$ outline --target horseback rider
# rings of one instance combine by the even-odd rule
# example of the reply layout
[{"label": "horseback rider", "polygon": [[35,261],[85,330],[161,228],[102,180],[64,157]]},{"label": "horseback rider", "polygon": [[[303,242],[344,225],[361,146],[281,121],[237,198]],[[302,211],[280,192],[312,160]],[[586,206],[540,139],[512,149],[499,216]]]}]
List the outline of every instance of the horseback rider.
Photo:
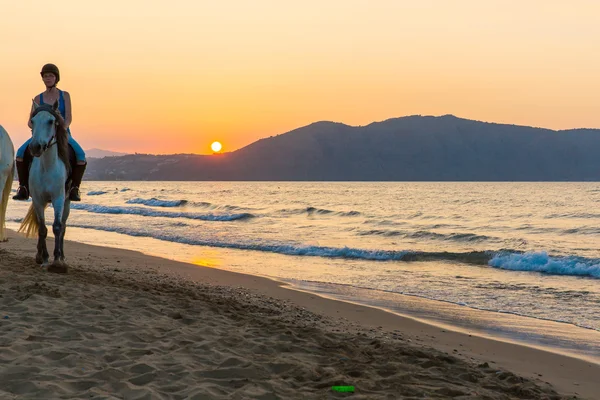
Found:
[{"label": "horseback rider", "polygon": [[[62,124],[68,133],[68,141],[75,154],[76,162],[72,167],[71,180],[72,180],[71,189],[68,195],[71,201],[81,201],[79,188],[87,165],[85,153],[81,147],[72,136],[69,127],[72,121],[71,99],[69,93],[61,90],[56,87],[60,79],[60,73],[58,67],[53,64],[45,64],[40,72],[43,82],[46,87],[45,91],[35,97],[34,102],[39,105],[46,104],[54,104],[58,99],[58,109],[61,119],[58,123]],[[16,154],[16,164],[19,180],[19,187],[17,193],[13,198],[15,200],[28,200],[29,196],[29,170],[32,159],[28,147],[32,139],[30,138],[19,148]],[[33,128],[31,116],[35,110],[35,105],[32,105],[28,127]]]}]

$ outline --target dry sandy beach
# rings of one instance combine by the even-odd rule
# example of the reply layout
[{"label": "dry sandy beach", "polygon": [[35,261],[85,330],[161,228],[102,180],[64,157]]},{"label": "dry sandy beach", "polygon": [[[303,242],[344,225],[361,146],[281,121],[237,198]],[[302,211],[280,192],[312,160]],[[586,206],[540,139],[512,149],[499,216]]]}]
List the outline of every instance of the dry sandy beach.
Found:
[{"label": "dry sandy beach", "polygon": [[[34,263],[35,241],[11,232],[9,242],[0,244],[0,399],[42,399],[67,398],[118,399],[319,399],[339,398],[366,399],[456,398],[461,399],[523,399],[600,398],[600,365],[535,349],[450,331],[371,308],[340,302],[289,289],[269,279],[185,264],[123,250],[91,246],[70,241],[64,244],[71,270],[65,275],[47,273]],[[355,393],[338,393],[331,390],[334,385],[353,385]]]}]

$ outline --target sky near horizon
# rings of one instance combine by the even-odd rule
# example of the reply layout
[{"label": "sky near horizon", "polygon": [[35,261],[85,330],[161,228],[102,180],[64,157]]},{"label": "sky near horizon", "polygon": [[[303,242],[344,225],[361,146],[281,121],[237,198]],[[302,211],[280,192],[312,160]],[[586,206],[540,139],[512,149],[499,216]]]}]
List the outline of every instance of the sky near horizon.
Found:
[{"label": "sky near horizon", "polygon": [[233,151],[261,138],[276,135],[321,120],[360,125],[406,115],[453,115],[477,120],[561,129],[585,127],[600,129],[600,1],[594,0],[454,0],[317,0],[292,1],[108,0],[97,2],[74,0],[40,1],[36,0],[0,1],[0,38],[1,70],[0,121],[18,147],[30,134],[26,124],[32,97],[44,90],[39,74],[42,64],[53,61],[61,70],[60,88],[69,92],[73,102],[73,135],[85,149],[99,148],[125,152],[210,154],[212,141],[221,141],[224,151]]}]

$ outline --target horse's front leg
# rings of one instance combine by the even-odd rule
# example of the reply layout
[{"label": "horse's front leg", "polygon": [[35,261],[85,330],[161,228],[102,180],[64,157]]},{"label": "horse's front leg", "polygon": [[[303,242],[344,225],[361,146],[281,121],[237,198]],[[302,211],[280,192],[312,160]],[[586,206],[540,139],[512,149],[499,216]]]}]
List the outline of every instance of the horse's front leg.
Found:
[{"label": "horse's front leg", "polygon": [[67,268],[63,261],[64,258],[62,254],[62,242],[64,225],[62,221],[65,198],[66,196],[62,195],[52,199],[52,202],[54,210],[54,221],[52,226],[55,239],[54,256],[53,264],[49,266],[48,271],[53,272],[63,273],[67,272]]},{"label": "horse's front leg", "polygon": [[40,264],[43,266],[47,266],[49,261],[49,254],[47,249],[46,242],[47,234],[48,230],[45,223],[44,207],[39,205],[34,204],[34,208],[38,224],[38,239],[36,259],[36,263]]}]

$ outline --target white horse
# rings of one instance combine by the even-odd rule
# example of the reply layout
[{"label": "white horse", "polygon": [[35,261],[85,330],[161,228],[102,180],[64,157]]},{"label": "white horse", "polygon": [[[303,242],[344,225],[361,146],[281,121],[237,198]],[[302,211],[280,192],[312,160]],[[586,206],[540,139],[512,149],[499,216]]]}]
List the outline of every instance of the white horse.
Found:
[{"label": "white horse", "polygon": [[8,134],[4,128],[0,125],[0,189],[1,193],[0,198],[0,241],[7,241],[7,236],[5,230],[5,219],[8,201],[13,181],[14,173],[14,146]]},{"label": "white horse", "polygon": [[[65,183],[69,174],[68,136],[66,131],[59,122],[58,101],[51,105],[37,105],[34,101],[34,109],[31,119],[33,136],[29,148],[34,157],[30,170],[29,185],[32,203],[18,231],[24,231],[28,237],[33,237],[37,230],[38,236],[36,262],[46,267],[52,272],[67,272],[64,251],[64,238],[66,230],[66,224],[70,211],[70,201],[66,193]],[[54,221],[52,226],[55,239],[54,258],[53,263],[49,265],[49,255],[46,245],[47,229],[45,225],[45,208],[52,202],[54,213]]]}]

